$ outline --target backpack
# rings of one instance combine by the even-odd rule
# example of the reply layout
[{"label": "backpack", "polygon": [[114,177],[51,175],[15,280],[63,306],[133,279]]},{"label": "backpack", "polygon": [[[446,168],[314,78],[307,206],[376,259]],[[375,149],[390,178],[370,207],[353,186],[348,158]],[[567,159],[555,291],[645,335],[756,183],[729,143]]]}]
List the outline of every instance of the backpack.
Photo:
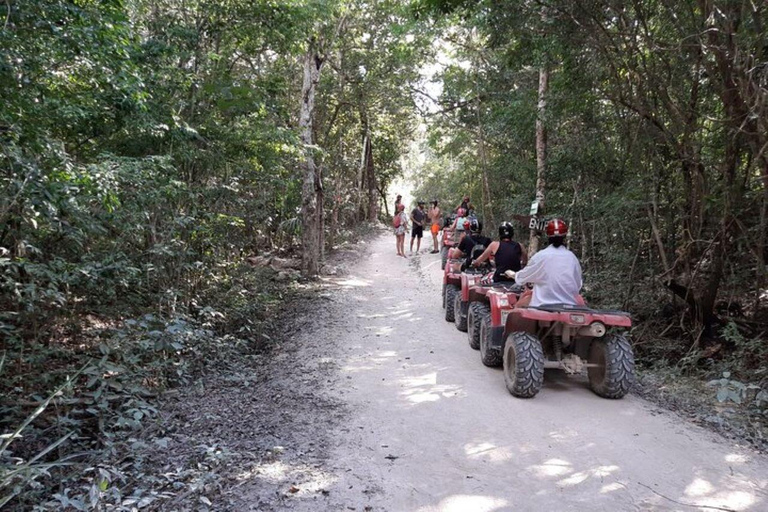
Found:
[{"label": "backpack", "polygon": [[394,228],[399,228],[401,224],[401,214],[399,213],[395,215],[393,219],[393,224]]}]

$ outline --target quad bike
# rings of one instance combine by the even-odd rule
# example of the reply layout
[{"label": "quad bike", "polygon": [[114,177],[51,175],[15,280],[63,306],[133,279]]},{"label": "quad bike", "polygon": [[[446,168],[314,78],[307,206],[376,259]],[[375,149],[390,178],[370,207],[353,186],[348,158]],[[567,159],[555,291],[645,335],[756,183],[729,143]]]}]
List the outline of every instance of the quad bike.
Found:
[{"label": "quad bike", "polygon": [[455,222],[456,214],[452,214],[445,218],[444,225],[442,232],[441,259],[441,269],[445,269],[446,264],[448,260],[448,252],[455,245],[454,240],[455,233],[452,227],[454,220]]},{"label": "quad bike", "polygon": [[494,338],[498,338],[503,335],[503,326],[508,314],[513,309],[525,288],[512,282],[492,282],[492,275],[488,274],[480,279],[473,279],[471,285],[469,275],[465,297],[467,305],[467,329],[470,348],[480,350],[481,361],[484,365],[492,367],[501,366],[502,362],[502,353],[494,344]]},{"label": "quad bike", "polygon": [[460,283],[458,292],[454,294],[454,303],[453,308],[455,327],[462,332],[468,332],[468,312],[470,304],[469,299],[469,289],[477,284],[488,272],[488,268],[476,268],[470,267],[460,271]]},{"label": "quad bike", "polygon": [[542,387],[545,369],[561,369],[570,374],[581,374],[586,368],[590,387],[597,395],[606,398],[621,398],[627,394],[634,380],[634,357],[632,347],[623,330],[632,326],[629,313],[615,310],[600,310],[588,308],[579,295],[578,301],[581,305],[558,304],[535,307],[508,307],[509,299],[491,303],[491,324],[490,350],[502,359],[505,384],[511,395],[526,398],[534,397]]},{"label": "quad bike", "polygon": [[445,310],[445,320],[449,322],[455,322],[455,296],[460,295],[461,283],[461,267],[464,259],[448,259],[444,268],[442,293],[443,291],[443,301],[442,305]]}]

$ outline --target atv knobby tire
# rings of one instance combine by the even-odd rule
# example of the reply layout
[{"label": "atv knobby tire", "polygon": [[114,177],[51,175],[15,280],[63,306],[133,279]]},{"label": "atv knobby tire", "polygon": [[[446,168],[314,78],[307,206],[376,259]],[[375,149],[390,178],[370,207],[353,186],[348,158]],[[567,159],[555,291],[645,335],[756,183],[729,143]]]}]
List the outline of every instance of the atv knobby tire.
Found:
[{"label": "atv knobby tire", "polygon": [[479,349],[480,351],[481,361],[485,366],[492,367],[498,367],[502,365],[502,355],[500,351],[492,349],[492,340],[491,317],[490,310],[486,307],[488,313],[481,317],[480,322]]},{"label": "atv knobby tire", "polygon": [[468,335],[469,344],[471,348],[476,350],[480,348],[481,323],[484,316],[490,316],[490,309],[486,304],[479,302],[471,302],[469,306],[467,319]]},{"label": "atv knobby tire", "polygon": [[444,271],[447,261],[449,248],[444,246],[441,250],[441,269],[443,269]]},{"label": "atv knobby tire", "polygon": [[628,393],[634,381],[634,358],[632,346],[624,334],[611,334],[602,339],[593,340],[590,347],[589,363],[597,365],[588,367],[588,373],[590,388],[598,395],[605,398],[614,399],[622,398]]},{"label": "atv knobby tire", "polygon": [[461,293],[457,293],[455,296],[454,305],[454,319],[456,328],[460,331],[465,332],[467,331],[467,317],[461,314],[462,309],[461,306],[462,302],[461,297]]},{"label": "atv knobby tire", "polygon": [[445,288],[444,300],[445,302],[445,320],[449,322],[455,322],[454,312],[454,308],[455,298],[460,291],[457,286],[452,284],[448,284]]},{"label": "atv knobby tire", "polygon": [[520,331],[509,334],[503,352],[503,370],[505,383],[508,390],[512,395],[522,398],[530,398],[535,396],[543,386],[544,370],[544,357],[540,340],[534,335]]}]

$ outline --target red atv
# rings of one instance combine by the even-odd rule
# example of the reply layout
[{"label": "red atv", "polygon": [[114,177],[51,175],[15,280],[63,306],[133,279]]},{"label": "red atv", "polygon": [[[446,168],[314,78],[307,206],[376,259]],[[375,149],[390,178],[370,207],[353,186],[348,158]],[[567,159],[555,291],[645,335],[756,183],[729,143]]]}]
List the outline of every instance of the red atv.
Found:
[{"label": "red atv", "polygon": [[467,332],[468,328],[468,312],[470,304],[469,292],[470,288],[476,285],[489,272],[488,268],[480,269],[471,267],[461,271],[459,278],[460,280],[458,292],[454,294],[454,304],[453,308],[455,327],[462,332]]},{"label": "red atv", "polygon": [[461,281],[461,267],[464,259],[448,259],[444,268],[443,285],[442,289],[443,295],[443,307],[445,310],[445,320],[451,322],[455,322],[455,311],[454,309],[456,296],[460,295]]},{"label": "red atv", "polygon": [[484,365],[493,367],[502,365],[502,353],[498,348],[503,338],[504,324],[509,314],[515,306],[524,290],[523,287],[512,282],[492,282],[492,275],[488,274],[480,280],[476,280],[470,285],[467,278],[466,300],[467,304],[467,329],[470,348],[480,350],[481,360]]},{"label": "red atv", "polygon": [[452,226],[457,215],[453,214],[445,218],[444,225],[442,232],[441,260],[441,269],[445,269],[446,264],[448,260],[448,251],[455,246],[454,238],[455,234]]},{"label": "red atv", "polygon": [[495,306],[491,300],[492,325],[491,329],[490,350],[502,355],[505,384],[510,393],[517,397],[528,398],[535,396],[543,386],[544,369],[561,369],[570,374],[581,374],[586,367],[590,388],[598,395],[605,398],[620,398],[627,394],[634,380],[634,357],[631,345],[623,330],[632,326],[630,315],[624,311],[591,309],[585,305],[558,304],[535,307],[516,307],[509,310],[506,299]]}]

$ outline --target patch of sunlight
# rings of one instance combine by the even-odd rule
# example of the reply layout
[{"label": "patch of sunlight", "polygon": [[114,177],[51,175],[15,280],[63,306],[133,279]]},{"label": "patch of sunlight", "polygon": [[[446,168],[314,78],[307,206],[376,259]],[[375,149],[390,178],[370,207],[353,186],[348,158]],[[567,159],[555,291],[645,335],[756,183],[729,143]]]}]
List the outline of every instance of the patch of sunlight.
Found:
[{"label": "patch of sunlight", "polygon": [[572,467],[569,462],[559,459],[550,459],[542,464],[530,466],[528,469],[532,471],[542,478],[563,476],[572,472]]},{"label": "patch of sunlight", "polygon": [[437,384],[437,372],[432,372],[419,376],[402,378],[401,381],[405,386],[410,387],[428,386],[432,386]]},{"label": "patch of sunlight", "polygon": [[604,466],[601,466],[597,468],[590,470],[593,475],[597,477],[603,477],[608,476],[612,473],[618,471],[620,468],[614,465],[608,465]]},{"label": "patch of sunlight", "polygon": [[746,463],[748,462],[748,458],[741,454],[737,454],[733,453],[725,456],[725,461],[731,463],[741,464]]},{"label": "patch of sunlight", "polygon": [[744,491],[724,491],[703,499],[697,506],[721,507],[736,510],[746,510],[756,504],[757,500],[752,494]]},{"label": "patch of sunlight", "polygon": [[349,277],[349,278],[342,280],[337,281],[337,284],[346,287],[370,287],[372,283],[368,280],[364,280],[359,278],[353,277]]},{"label": "patch of sunlight", "polygon": [[383,318],[388,315],[379,313],[377,314],[362,314],[362,313],[357,315],[358,318],[368,319]]},{"label": "patch of sunlight", "polygon": [[588,479],[590,475],[589,472],[581,471],[583,472],[578,472],[558,482],[559,485],[568,486],[578,485]]},{"label": "patch of sunlight", "polygon": [[[461,391],[461,387],[454,385],[436,385],[426,389],[413,388],[402,391],[401,394],[403,396],[409,401],[415,404],[430,402],[435,402],[443,398],[453,398],[459,395]],[[461,396],[466,396],[463,393]]]},{"label": "patch of sunlight", "polygon": [[398,355],[396,351],[388,350],[386,351],[379,352],[379,353],[377,357],[384,358],[388,358],[397,357],[397,355]]},{"label": "patch of sunlight", "polygon": [[496,448],[496,446],[490,443],[486,442],[480,443],[469,443],[464,446],[464,450],[467,455],[470,456],[476,455]]},{"label": "patch of sunlight", "polygon": [[549,433],[548,436],[552,439],[560,441],[564,441],[570,439],[576,438],[579,434],[577,430],[571,429],[555,431]]},{"label": "patch of sunlight", "polygon": [[715,490],[711,483],[705,480],[700,478],[696,478],[692,483],[687,486],[684,492],[685,496],[695,497],[699,497],[711,494]]},{"label": "patch of sunlight", "polygon": [[599,467],[575,473],[557,483],[560,485],[569,486],[577,485],[585,481],[590,477],[603,478],[615,471],[619,470],[619,466],[599,466]]},{"label": "patch of sunlight", "polygon": [[476,512],[492,512],[498,510],[503,507],[507,507],[511,504],[505,499],[490,496],[472,495],[454,495],[443,499],[438,504],[419,508],[417,512],[465,512],[469,511]]},{"label": "patch of sunlight", "polygon": [[464,446],[464,451],[470,459],[484,458],[491,462],[502,462],[510,460],[513,458],[513,453],[508,448],[498,447],[490,443],[485,442],[476,444],[470,443]]},{"label": "patch of sunlight", "polygon": [[606,494],[610,492],[613,492],[618,490],[625,489],[624,485],[618,482],[613,482],[602,487],[599,492],[602,494]]},{"label": "patch of sunlight", "polygon": [[292,469],[290,466],[280,461],[275,461],[273,462],[260,465],[254,469],[239,474],[236,478],[238,480],[245,480],[256,477],[269,481],[271,483],[281,483],[288,475]]}]

